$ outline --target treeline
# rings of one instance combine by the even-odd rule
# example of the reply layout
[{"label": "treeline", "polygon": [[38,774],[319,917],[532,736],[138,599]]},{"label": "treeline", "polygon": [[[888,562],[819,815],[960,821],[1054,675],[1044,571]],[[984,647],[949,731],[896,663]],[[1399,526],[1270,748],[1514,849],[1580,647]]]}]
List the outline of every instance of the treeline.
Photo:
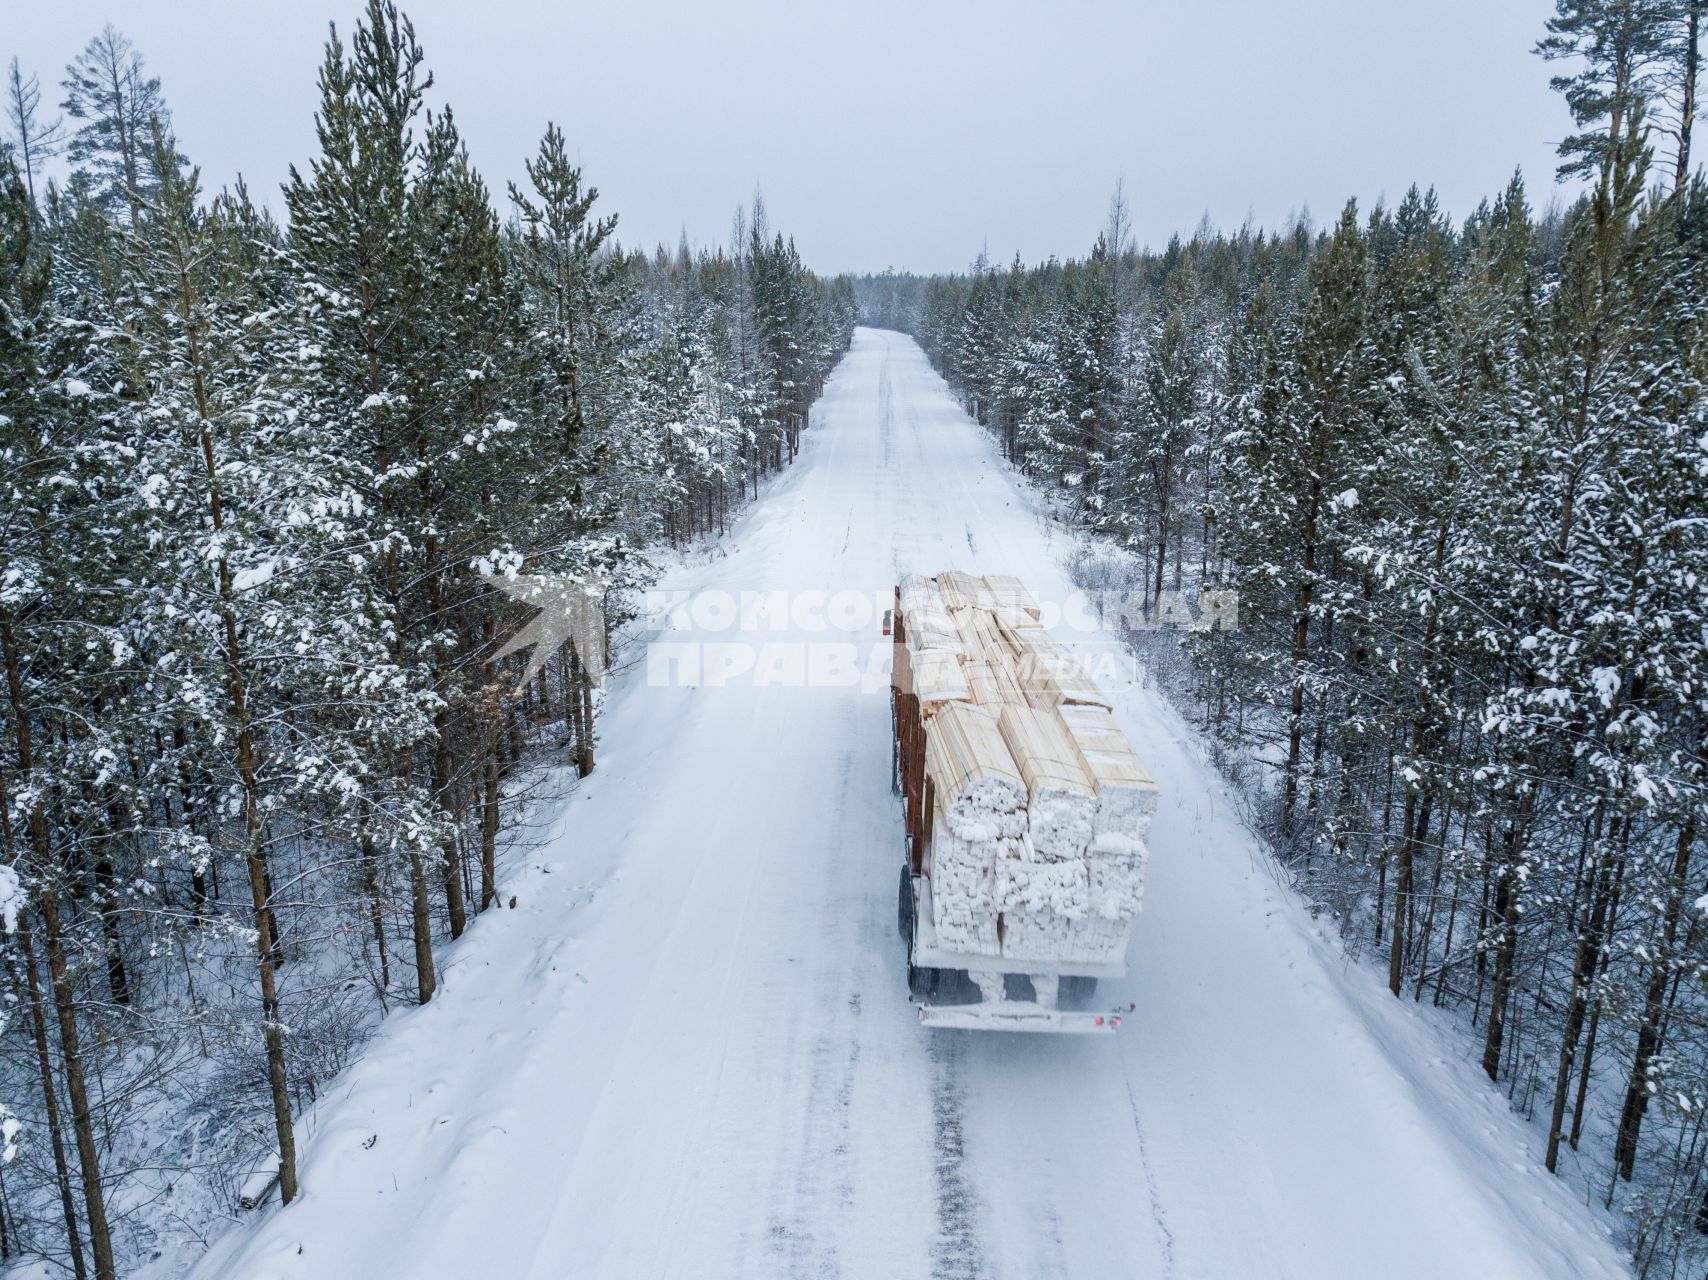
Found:
[{"label": "treeline", "polygon": [[1199,233],[1158,253],[1131,251],[1122,200],[1088,258],[924,280],[890,276],[861,282],[869,319],[911,328],[975,415],[1093,538],[1079,568],[1087,585],[1158,593],[1212,586],[1238,589],[1241,629],[1215,634],[1135,634],[1159,675],[1226,746],[1261,821],[1305,892],[1357,947],[1379,956],[1395,996],[1458,1010],[1473,1027],[1481,1066],[1546,1133],[1539,1154],[1588,1196],[1621,1209],[1643,1275],[1699,1274],[1708,1239],[1708,479],[1708,191],[1688,159],[1700,6],[1583,3],[1563,3],[1541,51],[1581,55],[1582,74],[1562,83],[1581,129],[1561,150],[1588,189],[1565,213],[1537,217],[1519,179],[1455,226],[1426,191],[1364,214],[1349,204],[1331,228]]},{"label": "treeline", "polygon": [[[652,548],[713,533],[795,451],[813,399],[852,334],[852,288],[814,278],[755,202],[725,251],[624,250],[555,127],[501,200],[473,168],[451,110],[424,106],[431,79],[411,25],[388,0],[371,0],[346,44],[334,31],[319,72],[318,154],[289,176],[276,219],[241,186],[209,196],[179,149],[161,87],[123,37],[107,28],[66,71],[64,122],[48,118],[38,81],[11,67],[9,143],[0,148],[0,698],[1,1090],[0,1261],[35,1255],[101,1280],[196,1238],[275,1177],[284,1200],[296,1194],[295,1121],[389,1006],[434,997],[437,948],[498,902],[496,858],[517,766],[535,745],[586,772],[594,768],[596,677],[567,649],[518,690],[529,653],[498,654],[531,612],[489,584],[490,574],[550,573],[597,585],[613,625]],[[45,182],[42,164],[63,148],[70,177]]]}]

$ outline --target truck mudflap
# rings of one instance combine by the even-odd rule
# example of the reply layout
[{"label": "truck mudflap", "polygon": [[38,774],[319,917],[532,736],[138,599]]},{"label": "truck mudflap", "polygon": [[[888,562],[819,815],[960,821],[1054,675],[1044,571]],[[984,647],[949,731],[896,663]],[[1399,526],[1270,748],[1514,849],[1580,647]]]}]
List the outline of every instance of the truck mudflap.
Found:
[{"label": "truck mudflap", "polygon": [[1009,1002],[1005,1001],[947,1005],[919,1004],[916,1009],[919,1022],[926,1026],[952,1029],[1080,1034],[1112,1034],[1121,1027],[1122,1013],[1049,1008],[1030,1002]]}]

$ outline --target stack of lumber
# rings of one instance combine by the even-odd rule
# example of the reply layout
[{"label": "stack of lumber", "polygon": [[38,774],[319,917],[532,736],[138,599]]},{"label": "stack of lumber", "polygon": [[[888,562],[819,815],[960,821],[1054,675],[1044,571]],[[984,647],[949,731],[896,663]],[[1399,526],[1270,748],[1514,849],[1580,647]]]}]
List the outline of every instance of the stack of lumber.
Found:
[{"label": "stack of lumber", "polygon": [[960,639],[945,599],[934,580],[910,577],[901,586],[899,602],[903,616],[907,619],[906,638],[911,653],[916,654],[932,650],[959,652]]},{"label": "stack of lumber", "polygon": [[926,772],[934,784],[936,801],[952,828],[964,839],[977,841],[1019,837],[1026,829],[1026,794],[1024,784],[999,730],[997,720],[988,709],[969,703],[946,703],[929,718],[926,739]]},{"label": "stack of lumber", "polygon": [[995,899],[996,863],[1025,837],[1025,787],[991,712],[970,702],[945,702],[932,709],[926,721],[925,769],[933,789],[933,813],[930,839],[933,921],[943,945],[980,954],[999,952],[999,914]]},{"label": "stack of lumber", "polygon": [[918,694],[925,737],[925,772],[933,797],[929,859],[933,920],[942,944],[954,950],[1019,959],[1092,962],[1120,960],[1131,919],[1141,905],[1148,830],[1156,801],[1156,786],[1111,714],[1108,700],[1041,627],[1038,603],[1017,578],[952,572],[903,579],[899,602],[913,691]]},{"label": "stack of lumber", "polygon": [[1047,711],[1054,711],[1062,705],[1095,705],[1109,709],[1108,699],[1081,669],[1070,652],[1037,630],[1014,630],[1009,633],[1017,643],[1014,658],[1018,679],[1031,706]]},{"label": "stack of lumber", "polygon": [[1124,952],[1128,920],[1141,908],[1149,826],[1156,807],[1156,784],[1107,709],[1095,706],[1062,705],[1056,713],[1073,742],[1081,764],[1098,797],[1088,860],[1089,910],[1077,938],[1086,953],[1114,960]]},{"label": "stack of lumber", "polygon": [[997,717],[1002,736],[1026,785],[1029,840],[1043,858],[1056,860],[1080,857],[1090,842],[1097,805],[1096,789],[1081,765],[1078,749],[1057,714],[1029,707],[1005,706]]},{"label": "stack of lumber", "polygon": [[908,656],[913,690],[923,704],[928,706],[947,701],[969,702],[975,700],[970,685],[970,676],[956,651],[932,649]]}]

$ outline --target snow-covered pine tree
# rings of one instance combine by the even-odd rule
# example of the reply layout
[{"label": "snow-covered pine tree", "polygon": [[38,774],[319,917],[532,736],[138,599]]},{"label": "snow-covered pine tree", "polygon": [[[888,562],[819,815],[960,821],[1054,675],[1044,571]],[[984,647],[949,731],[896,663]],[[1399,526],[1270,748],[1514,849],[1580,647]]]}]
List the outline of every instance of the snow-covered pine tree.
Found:
[{"label": "snow-covered pine tree", "polygon": [[422,631],[416,569],[425,545],[418,484],[419,458],[427,444],[429,399],[423,356],[432,350],[432,264],[420,232],[431,222],[417,129],[430,80],[411,23],[387,0],[370,0],[347,54],[334,29],[320,73],[321,103],[316,115],[320,152],[305,175],[294,169],[284,192],[291,223],[290,255],[306,305],[298,350],[307,354],[303,413],[338,450],[342,479],[362,497],[362,527],[346,567],[363,596],[352,616],[384,639],[385,659],[355,676],[351,710],[368,741],[367,836],[407,868],[417,999],[427,1003],[436,988],[428,864],[444,847],[438,809],[420,770],[432,757],[436,697],[430,633]]},{"label": "snow-covered pine tree", "polygon": [[400,918],[414,941],[416,999],[433,995],[435,942],[497,899],[505,775],[565,719],[575,754],[591,767],[595,697],[574,659],[516,691],[517,661],[494,656],[523,612],[481,582],[478,570],[513,566],[601,576],[618,621],[676,502],[684,535],[720,528],[744,489],[798,447],[809,403],[850,338],[852,292],[811,275],[788,237],[764,228],[765,330],[755,304],[751,237],[733,255],[623,251],[582,187],[570,342],[552,342],[550,293],[523,223],[503,227],[448,111],[424,111],[428,76],[408,22],[392,5],[371,3],[346,49],[334,33],[322,68],[317,157],[286,187],[287,233],[239,189],[209,199],[172,142],[161,89],[113,31],[70,72],[82,135],[70,176],[34,201],[26,178],[0,156],[0,474],[11,519],[0,522],[0,629],[7,681],[0,727],[0,857],[22,890],[17,928],[0,941],[0,983],[21,1014],[0,1040],[0,1081],[27,1123],[0,1205],[0,1250],[55,1257],[74,1275],[113,1276],[162,1246],[160,1204],[193,1223],[226,1211],[271,1176],[294,1195],[293,1116],[357,1048],[394,993],[391,936]]},{"label": "snow-covered pine tree", "polygon": [[1116,478],[1116,521],[1125,529],[1128,546],[1145,549],[1153,570],[1145,576],[1147,600],[1155,601],[1164,590],[1171,552],[1175,558],[1175,590],[1180,587],[1181,534],[1189,479],[1189,458],[1203,431],[1205,357],[1196,283],[1191,258],[1182,256],[1163,285],[1161,304],[1146,323],[1142,353],[1137,358],[1137,375],[1113,462]]},{"label": "snow-covered pine tree", "polygon": [[[0,524],[6,573],[0,588],[0,645],[6,684],[8,755],[0,826],[5,860],[29,902],[6,941],[29,1011],[37,1075],[71,1269],[86,1275],[85,1234],[96,1280],[117,1276],[85,1049],[84,1009],[75,977],[83,954],[103,952],[104,941],[75,906],[79,891],[71,860],[79,826],[68,805],[81,791],[83,745],[65,727],[84,692],[77,647],[90,657],[111,652],[101,644],[112,614],[96,617],[79,605],[80,584],[92,588],[116,570],[104,547],[89,538],[92,501],[110,493],[120,462],[97,424],[111,401],[104,369],[85,332],[61,322],[60,306],[71,296],[11,155],[0,154],[0,432],[9,518]],[[43,975],[37,964],[34,930],[41,927]],[[74,1181],[83,1203],[73,1203]],[[67,1149],[77,1152],[74,1172]]]}]

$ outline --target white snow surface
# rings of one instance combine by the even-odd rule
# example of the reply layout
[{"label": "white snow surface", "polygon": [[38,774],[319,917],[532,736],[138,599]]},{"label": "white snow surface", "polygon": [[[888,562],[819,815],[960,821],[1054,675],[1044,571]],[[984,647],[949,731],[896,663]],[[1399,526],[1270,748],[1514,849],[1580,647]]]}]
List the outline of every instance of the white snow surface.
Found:
[{"label": "white snow surface", "polygon": [[27,901],[16,871],[12,865],[0,865],[0,922],[8,935],[17,932],[19,914]]},{"label": "white snow surface", "polygon": [[[1607,1226],[1540,1167],[1541,1129],[1521,1122],[1469,1061],[1452,1023],[1388,994],[1379,974],[1353,962],[1278,881],[1191,728],[1150,689],[1117,692],[1115,715],[1159,783],[1144,908],[1135,925],[1128,981],[1103,983],[1098,1000],[1138,1006],[1115,1037],[929,1032],[908,1007],[894,914],[902,841],[885,688],[650,687],[637,663],[612,683],[599,768],[510,862],[501,893],[518,907],[485,913],[443,957],[444,982],[430,1006],[393,1015],[361,1061],[328,1087],[303,1139],[300,1200],[220,1239],[193,1274],[201,1280],[524,1280],[820,1276],[1281,1278],[1608,1277],[1629,1274]],[[863,328],[816,409],[801,458],[732,530],[721,556],[674,573],[669,588],[888,590],[902,570],[1016,573],[1041,599],[1070,590],[1060,561],[1071,545],[1018,486],[908,337]]]}]

